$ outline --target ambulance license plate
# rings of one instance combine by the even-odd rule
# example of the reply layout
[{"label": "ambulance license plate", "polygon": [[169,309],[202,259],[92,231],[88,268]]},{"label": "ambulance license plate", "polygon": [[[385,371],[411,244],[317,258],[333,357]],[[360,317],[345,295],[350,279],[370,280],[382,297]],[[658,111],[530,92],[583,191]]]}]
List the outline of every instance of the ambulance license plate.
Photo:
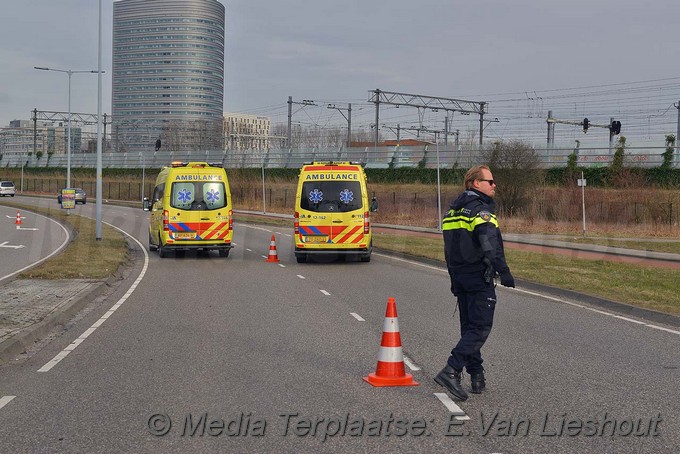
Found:
[{"label": "ambulance license plate", "polygon": [[315,236],[305,236],[305,242],[308,243],[326,243],[328,239],[328,237],[324,235],[319,235]]},{"label": "ambulance license plate", "polygon": [[176,239],[195,239],[196,232],[178,232],[174,234],[174,235]]}]

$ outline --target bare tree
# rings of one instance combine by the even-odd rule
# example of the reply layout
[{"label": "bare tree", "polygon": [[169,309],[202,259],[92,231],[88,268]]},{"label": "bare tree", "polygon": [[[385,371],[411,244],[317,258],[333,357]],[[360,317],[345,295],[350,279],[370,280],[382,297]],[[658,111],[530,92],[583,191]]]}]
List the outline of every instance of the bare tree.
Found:
[{"label": "bare tree", "polygon": [[497,184],[496,198],[500,209],[508,211],[513,214],[525,208],[528,204],[531,192],[544,182],[544,173],[541,169],[541,160],[533,147],[521,141],[512,141],[506,142],[500,141],[495,143],[491,149],[482,152],[482,159],[491,169]]}]

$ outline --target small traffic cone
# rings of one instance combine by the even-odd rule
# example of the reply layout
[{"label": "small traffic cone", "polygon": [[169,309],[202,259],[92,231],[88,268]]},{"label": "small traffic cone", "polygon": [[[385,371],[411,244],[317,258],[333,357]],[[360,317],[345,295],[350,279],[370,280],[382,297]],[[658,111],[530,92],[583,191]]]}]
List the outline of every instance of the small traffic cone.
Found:
[{"label": "small traffic cone", "polygon": [[277,263],[279,262],[275,241],[275,235],[272,235],[270,243],[269,254],[267,259],[266,260],[267,263]]},{"label": "small traffic cone", "polygon": [[15,224],[18,226],[22,224],[21,217],[19,209],[17,212]]},{"label": "small traffic cone", "polygon": [[377,363],[376,372],[368,375],[362,379],[375,387],[396,386],[415,386],[420,385],[413,380],[412,374],[406,374],[403,357],[401,341],[398,323],[395,299],[393,297],[389,297],[384,321],[382,338]]}]

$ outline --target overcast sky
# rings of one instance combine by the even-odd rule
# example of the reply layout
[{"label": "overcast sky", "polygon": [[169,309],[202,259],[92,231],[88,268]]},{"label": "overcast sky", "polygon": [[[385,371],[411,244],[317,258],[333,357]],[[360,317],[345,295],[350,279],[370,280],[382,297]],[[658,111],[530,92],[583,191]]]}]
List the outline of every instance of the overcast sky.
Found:
[{"label": "overcast sky", "polygon": [[[270,106],[284,106],[289,95],[295,100],[309,99],[341,103],[366,103],[370,89],[477,100],[499,99],[507,94],[673,78],[679,76],[680,32],[678,25],[680,5],[676,0],[593,0],[589,1],[503,0],[454,1],[434,0],[341,0],[290,0],[286,1],[222,0],[226,8],[225,111],[242,111],[266,115]],[[98,0],[33,0],[4,2],[0,20],[0,127],[15,119],[29,119],[31,110],[67,111],[68,75],[34,70],[34,65],[76,70],[97,70]],[[97,74],[74,74],[72,80],[72,112],[96,113]],[[103,113],[110,113],[112,1],[103,2]]]}]

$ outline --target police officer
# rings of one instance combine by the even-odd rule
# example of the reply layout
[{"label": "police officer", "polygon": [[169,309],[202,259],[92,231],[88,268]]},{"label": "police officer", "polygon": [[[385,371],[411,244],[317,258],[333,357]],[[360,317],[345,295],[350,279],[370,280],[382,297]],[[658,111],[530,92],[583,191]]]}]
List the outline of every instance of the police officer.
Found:
[{"label": "police officer", "polygon": [[442,223],[447,267],[451,280],[451,290],[457,298],[461,328],[461,338],[453,349],[445,367],[438,373],[434,380],[449,391],[456,399],[465,400],[469,397],[460,383],[464,367],[471,376],[471,393],[481,393],[485,388],[485,379],[480,350],[491,332],[496,301],[494,276],[499,273],[502,286],[515,287],[514,279],[505,260],[502,237],[494,211],[495,205],[494,198],[496,186],[491,172],[488,166],[475,166],[467,171],[465,178],[465,191],[453,202]]}]

